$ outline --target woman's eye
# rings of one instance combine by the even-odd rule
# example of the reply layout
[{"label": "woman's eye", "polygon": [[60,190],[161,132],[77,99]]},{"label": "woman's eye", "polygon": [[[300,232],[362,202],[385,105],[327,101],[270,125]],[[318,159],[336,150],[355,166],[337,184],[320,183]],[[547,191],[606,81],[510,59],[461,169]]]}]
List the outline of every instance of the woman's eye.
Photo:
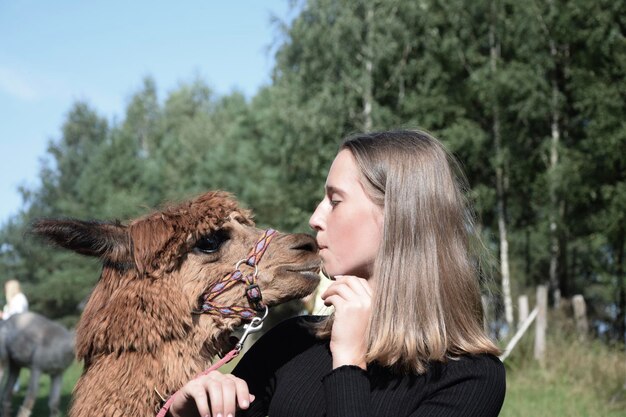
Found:
[{"label": "woman's eye", "polygon": [[225,232],[218,231],[209,235],[201,237],[196,243],[195,248],[202,252],[207,253],[212,253],[217,252],[223,243],[228,240],[228,236]]},{"label": "woman's eye", "polygon": [[338,196],[337,196],[333,194],[329,196],[329,202],[332,207],[333,207],[340,203],[341,201]]}]

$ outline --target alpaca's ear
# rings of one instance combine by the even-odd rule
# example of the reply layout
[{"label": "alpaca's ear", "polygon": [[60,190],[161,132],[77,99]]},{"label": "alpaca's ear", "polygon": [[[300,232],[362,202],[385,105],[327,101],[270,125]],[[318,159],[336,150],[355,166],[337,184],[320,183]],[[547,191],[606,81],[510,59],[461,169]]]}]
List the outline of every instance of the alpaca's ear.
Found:
[{"label": "alpaca's ear", "polygon": [[130,249],[128,240],[127,227],[118,222],[114,223],[90,221],[84,221],[73,219],[39,219],[32,224],[31,231],[35,235],[40,236],[59,246],[76,252],[83,255],[99,257],[105,260],[117,263],[130,261]]},{"label": "alpaca's ear", "polygon": [[177,248],[177,236],[175,224],[158,213],[150,217],[140,220],[129,225],[129,233],[131,241],[133,260],[140,275],[157,275],[162,271],[171,269],[171,265],[176,256],[172,248]]}]

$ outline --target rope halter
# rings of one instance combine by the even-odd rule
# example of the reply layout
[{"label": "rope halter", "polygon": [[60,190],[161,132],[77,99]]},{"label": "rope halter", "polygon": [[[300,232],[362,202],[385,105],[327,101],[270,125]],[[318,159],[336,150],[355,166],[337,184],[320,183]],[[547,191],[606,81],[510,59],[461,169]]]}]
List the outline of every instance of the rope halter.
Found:
[{"label": "rope halter", "polygon": [[[247,256],[237,262],[233,272],[227,275],[201,295],[200,300],[200,309],[192,312],[193,314],[210,314],[219,315],[223,317],[239,317],[243,319],[249,320],[256,316],[257,312],[263,311],[267,308],[262,301],[262,296],[260,288],[256,283],[258,275],[258,265],[269,244],[276,234],[276,231],[272,229],[267,229],[256,243]],[[247,299],[249,303],[250,307],[236,305],[228,306],[223,306],[216,303],[215,299],[223,292],[237,284],[239,282],[246,284],[245,293]],[[250,267],[254,268],[253,273],[244,274],[240,269],[242,265],[246,265]]]}]

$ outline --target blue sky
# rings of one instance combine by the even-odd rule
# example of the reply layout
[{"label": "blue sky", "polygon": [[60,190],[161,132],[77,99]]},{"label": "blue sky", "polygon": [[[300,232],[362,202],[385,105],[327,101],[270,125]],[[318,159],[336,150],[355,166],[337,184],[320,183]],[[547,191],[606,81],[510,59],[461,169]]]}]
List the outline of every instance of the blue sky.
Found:
[{"label": "blue sky", "polygon": [[272,15],[287,21],[295,14],[289,8],[287,0],[234,0],[134,1],[0,0],[0,224],[19,211],[22,203],[16,188],[20,185],[36,187],[41,158],[45,156],[48,140],[59,138],[61,125],[72,103],[77,100],[87,101],[102,115],[111,120],[122,118],[128,99],[140,86],[144,77],[150,75],[155,79],[161,100],[181,83],[199,76],[220,94],[236,89],[251,97],[262,84],[268,84],[274,61],[272,45],[276,46],[280,32],[271,22]]}]

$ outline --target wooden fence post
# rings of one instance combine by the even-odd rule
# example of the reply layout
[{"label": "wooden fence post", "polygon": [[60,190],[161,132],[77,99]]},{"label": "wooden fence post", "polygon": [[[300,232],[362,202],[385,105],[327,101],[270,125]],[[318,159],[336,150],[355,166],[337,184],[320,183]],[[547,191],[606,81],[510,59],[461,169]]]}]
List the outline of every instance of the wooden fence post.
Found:
[{"label": "wooden fence post", "polygon": [[579,340],[582,341],[586,340],[589,328],[586,313],[586,306],[585,301],[582,295],[575,295],[572,300],[573,304],[574,314],[578,336]]},{"label": "wooden fence post", "polygon": [[546,335],[547,321],[547,288],[545,285],[537,286],[537,308],[538,312],[535,326],[536,332],[535,338],[534,355],[535,359],[539,361],[540,365],[544,368],[545,364]]},{"label": "wooden fence post", "polygon": [[518,322],[518,329],[522,325],[528,316],[529,312],[529,309],[528,296],[524,295],[520,295],[518,299],[518,315],[519,313]]},{"label": "wooden fence post", "polygon": [[518,330],[508,344],[504,352],[499,356],[500,360],[504,362],[504,361],[510,354],[516,345],[524,334],[528,329],[537,315],[538,308],[536,307],[526,318],[519,326]]}]

